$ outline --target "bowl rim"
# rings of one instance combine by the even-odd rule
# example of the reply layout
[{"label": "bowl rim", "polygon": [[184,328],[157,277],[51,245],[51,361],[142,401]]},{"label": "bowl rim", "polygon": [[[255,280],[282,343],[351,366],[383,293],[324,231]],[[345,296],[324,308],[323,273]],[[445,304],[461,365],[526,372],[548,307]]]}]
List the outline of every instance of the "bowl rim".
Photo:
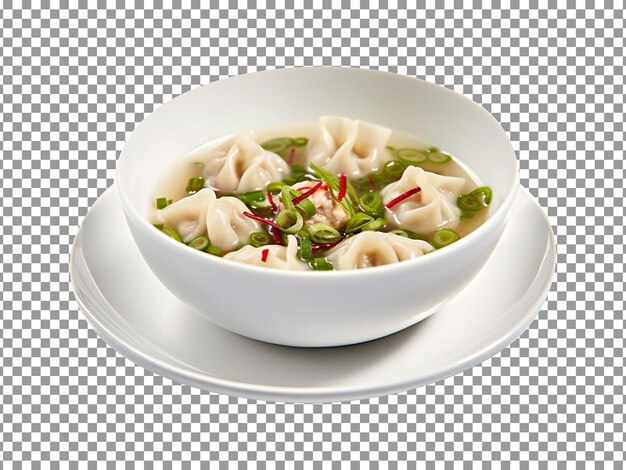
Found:
[{"label": "bowl rim", "polygon": [[[385,71],[350,67],[309,66],[285,68],[258,71],[229,77],[198,86],[160,105],[138,124],[128,137],[116,163],[115,184],[126,217],[139,222],[138,226],[145,230],[159,243],[174,247],[174,250],[181,250],[189,256],[196,256],[200,262],[213,263],[220,267],[236,269],[278,277],[291,276],[324,279],[346,276],[376,276],[391,270],[400,271],[413,268],[417,263],[425,268],[443,256],[451,257],[457,252],[472,244],[509,215],[520,186],[519,175],[519,163],[510,139],[496,118],[479,104],[466,96],[441,85],[418,78]],[[368,74],[416,83],[437,92],[450,95],[462,100],[477,112],[481,113],[491,121],[495,129],[504,137],[510,148],[509,156],[513,161],[514,178],[508,192],[503,199],[501,205],[477,228],[451,245],[419,257],[400,262],[363,269],[322,271],[306,270],[300,271],[294,270],[270,268],[232,261],[221,257],[208,256],[174,240],[163,233],[154,229],[153,225],[135,208],[124,191],[123,176],[123,168],[125,164],[128,144],[139,129],[150,123],[166,110],[169,104],[190,96],[207,87],[223,81],[242,81],[252,79],[258,75],[280,74],[297,72],[301,73],[308,70],[323,71],[334,71],[341,70],[345,73]]]}]

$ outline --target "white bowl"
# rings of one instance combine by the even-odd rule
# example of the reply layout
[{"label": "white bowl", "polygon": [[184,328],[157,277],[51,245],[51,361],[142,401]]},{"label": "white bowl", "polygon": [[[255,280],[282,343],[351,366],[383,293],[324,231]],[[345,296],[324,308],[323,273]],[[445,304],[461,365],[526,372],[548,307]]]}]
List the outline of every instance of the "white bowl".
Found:
[{"label": "white bowl", "polygon": [[[298,68],[267,71],[221,80],[188,92],[160,107],[135,129],[125,146],[117,164],[116,182],[126,219],[139,249],[150,268],[166,288],[209,320],[229,330],[259,340],[287,345],[312,347],[345,345],[375,339],[406,328],[437,310],[468,284],[488,258],[502,234],[519,186],[517,159],[505,132],[490,114],[474,102],[445,88],[416,79],[389,73],[349,68]],[[391,265],[353,271],[321,272],[296,272],[263,268],[232,262],[188,248],[156,230],[146,218],[155,196],[155,187],[176,161],[203,143],[226,134],[254,129],[316,121],[320,115],[341,115],[373,122],[416,137],[448,151],[473,170],[484,183],[492,188],[491,216],[481,227],[452,245],[420,258]],[[489,286],[485,286],[485,295],[489,295]]]}]

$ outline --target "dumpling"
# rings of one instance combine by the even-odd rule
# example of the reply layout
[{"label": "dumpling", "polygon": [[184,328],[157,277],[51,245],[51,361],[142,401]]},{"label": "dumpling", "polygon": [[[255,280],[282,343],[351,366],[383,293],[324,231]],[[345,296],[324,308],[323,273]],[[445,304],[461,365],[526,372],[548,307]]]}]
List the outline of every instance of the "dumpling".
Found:
[{"label": "dumpling", "polygon": [[424,234],[429,233],[443,227],[453,228],[457,226],[460,220],[460,210],[457,206],[456,201],[466,183],[464,178],[439,175],[414,166],[409,166],[404,172],[400,180],[389,185],[380,192],[386,205],[395,198],[416,187],[420,187],[421,191],[394,206],[390,209],[386,209],[386,221],[401,228]]},{"label": "dumpling", "polygon": [[[223,258],[233,261],[264,267],[280,269],[297,270],[308,270],[307,264],[300,260],[297,255],[298,249],[298,244],[296,239],[293,235],[289,235],[287,248],[281,245],[269,245],[261,247],[255,247],[247,245],[236,251],[227,254]],[[268,250],[268,254],[264,262],[263,260],[263,250]]]},{"label": "dumpling", "polygon": [[356,178],[366,175],[382,166],[386,143],[393,132],[388,128],[357,120],[334,116],[323,116],[318,121],[313,136],[310,140],[306,150],[307,164],[313,163],[335,174],[344,173],[350,178]]},{"label": "dumpling", "polygon": [[290,173],[289,165],[279,155],[265,150],[248,135],[231,135],[213,142],[194,153],[190,159],[204,164],[203,175],[209,186],[221,192],[232,193],[240,193],[264,188],[268,183],[281,180]]},{"label": "dumpling", "polygon": [[242,214],[250,209],[240,200],[234,197],[226,196],[217,199],[210,205],[206,214],[206,226],[207,232],[211,245],[216,246],[225,251],[231,251],[236,249],[240,246],[248,243],[249,237],[252,232],[261,231],[261,227],[259,223]]},{"label": "dumpling", "polygon": [[157,211],[157,220],[174,228],[185,242],[188,242],[196,237],[207,234],[206,218],[209,207],[216,199],[215,192],[209,188],[205,188],[192,195],[184,198],[162,209]]},{"label": "dumpling", "polygon": [[389,233],[370,231],[365,231],[345,240],[328,252],[327,259],[332,263],[335,270],[346,270],[372,267],[395,263],[422,256],[435,249],[428,243],[421,240],[415,240]]}]

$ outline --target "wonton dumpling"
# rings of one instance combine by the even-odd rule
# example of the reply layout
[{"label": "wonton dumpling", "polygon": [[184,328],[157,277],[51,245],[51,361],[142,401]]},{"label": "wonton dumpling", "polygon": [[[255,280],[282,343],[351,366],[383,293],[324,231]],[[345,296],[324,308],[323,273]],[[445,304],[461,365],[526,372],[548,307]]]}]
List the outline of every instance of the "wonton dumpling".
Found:
[{"label": "wonton dumpling", "polygon": [[289,165],[278,155],[265,150],[247,135],[231,135],[213,142],[193,155],[192,160],[202,162],[204,166],[203,176],[210,186],[221,192],[232,193],[240,193],[264,188],[269,182],[281,180],[290,173]]},{"label": "wonton dumpling", "polygon": [[465,178],[439,175],[414,166],[409,166],[404,172],[400,180],[385,187],[381,192],[385,204],[409,190],[419,186],[422,190],[415,195],[386,210],[385,220],[404,229],[420,233],[430,233],[442,227],[454,228],[459,224],[461,212],[456,202],[465,185]]},{"label": "wonton dumpling", "polygon": [[318,121],[313,136],[307,146],[307,164],[313,163],[335,174],[344,173],[350,178],[361,177],[381,167],[386,144],[392,132],[390,129],[362,121],[336,116],[323,116]]},{"label": "wonton dumpling", "polygon": [[234,197],[228,196],[216,199],[210,206],[206,214],[206,224],[207,232],[211,245],[216,246],[225,251],[231,251],[244,244],[248,243],[249,237],[252,232],[261,231],[261,227],[259,223],[243,215],[243,212],[249,211],[246,205],[240,200]]},{"label": "wonton dumpling", "polygon": [[[297,239],[292,235],[288,235],[288,246],[286,247],[279,245],[270,245],[259,247],[254,247],[249,244],[234,252],[229,253],[223,257],[232,261],[264,267],[293,270],[304,270],[308,269],[307,265],[297,257],[298,247]],[[269,250],[265,263],[262,259],[262,253],[264,249]]]},{"label": "wonton dumpling", "polygon": [[370,231],[365,231],[345,240],[328,252],[327,257],[332,264],[335,270],[345,270],[366,268],[395,263],[422,256],[435,249],[428,243],[421,240],[415,240],[389,233]]},{"label": "wonton dumpling", "polygon": [[174,228],[186,243],[197,237],[207,233],[206,220],[207,211],[212,202],[216,200],[216,196],[214,191],[208,188],[205,188],[192,195],[184,198],[158,211],[157,212],[157,219],[161,222]]}]

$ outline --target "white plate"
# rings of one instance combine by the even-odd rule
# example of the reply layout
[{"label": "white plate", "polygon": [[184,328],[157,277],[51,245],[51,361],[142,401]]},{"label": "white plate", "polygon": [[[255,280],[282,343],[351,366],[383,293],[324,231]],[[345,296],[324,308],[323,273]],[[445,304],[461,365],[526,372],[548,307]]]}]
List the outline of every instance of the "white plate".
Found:
[{"label": "white plate", "polygon": [[[87,319],[106,342],[126,357],[154,372],[180,382],[211,391],[252,398],[292,402],[321,402],[357,399],[397,392],[428,384],[460,372],[499,352],[521,334],[534,319],[548,292],[554,272],[556,255],[551,228],[542,210],[526,190],[520,192],[504,235],[484,268],[466,289],[437,313],[416,325],[398,333],[372,342],[336,348],[304,349],[281,346],[251,340],[217,327],[181,303],[162,286],[146,265],[133,242],[122,214],[116,190],[112,187],[99,198],[86,217],[74,242],[70,270],[76,298]],[[259,315],[263,315],[261,298]]]}]

